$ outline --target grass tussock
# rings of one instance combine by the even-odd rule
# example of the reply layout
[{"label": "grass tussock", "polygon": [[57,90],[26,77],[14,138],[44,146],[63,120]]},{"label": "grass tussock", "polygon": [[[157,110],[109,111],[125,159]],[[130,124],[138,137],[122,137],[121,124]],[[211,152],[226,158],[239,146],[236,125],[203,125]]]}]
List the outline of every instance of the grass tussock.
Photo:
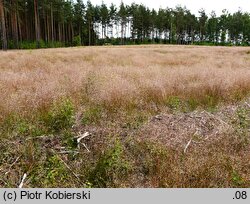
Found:
[{"label": "grass tussock", "polygon": [[[250,162],[249,158],[250,148],[250,103],[248,98],[250,91],[250,63],[247,48],[234,47],[152,46],[132,46],[130,47],[108,47],[56,49],[25,51],[10,51],[0,54],[0,88],[1,92],[0,105],[0,187],[17,187],[24,173],[28,174],[24,187],[250,187]],[[84,139],[85,146],[77,144],[77,135],[88,131],[92,135]]]}]

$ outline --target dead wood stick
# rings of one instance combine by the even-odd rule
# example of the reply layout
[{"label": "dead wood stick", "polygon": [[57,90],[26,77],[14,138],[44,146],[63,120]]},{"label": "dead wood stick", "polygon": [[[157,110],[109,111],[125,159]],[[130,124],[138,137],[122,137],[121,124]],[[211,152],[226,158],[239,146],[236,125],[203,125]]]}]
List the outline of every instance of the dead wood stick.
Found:
[{"label": "dead wood stick", "polygon": [[[84,133],[82,136],[80,132],[79,134],[79,137],[77,139],[78,149],[80,149],[81,140],[91,135],[89,132],[85,132],[87,133]],[[86,148],[89,153],[90,151],[87,147],[85,143],[81,144]]]},{"label": "dead wood stick", "polygon": [[27,176],[26,172],[23,176],[22,180],[19,186],[19,188],[22,188],[24,184],[24,182]]},{"label": "dead wood stick", "polygon": [[63,163],[68,170],[77,178],[78,182],[82,185],[84,185],[79,177],[68,165],[58,154],[59,159],[63,162]]},{"label": "dead wood stick", "polygon": [[185,147],[184,151],[184,155],[185,154],[193,139],[194,138],[191,138]]}]

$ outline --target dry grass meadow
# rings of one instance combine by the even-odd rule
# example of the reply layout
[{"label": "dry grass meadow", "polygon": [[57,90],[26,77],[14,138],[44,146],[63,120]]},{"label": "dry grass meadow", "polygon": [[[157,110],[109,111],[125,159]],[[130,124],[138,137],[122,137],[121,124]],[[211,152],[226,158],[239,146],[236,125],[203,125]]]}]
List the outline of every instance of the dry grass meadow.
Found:
[{"label": "dry grass meadow", "polygon": [[[27,176],[23,187],[250,187],[250,47],[236,47],[155,46],[90,47],[16,51],[0,52],[0,61],[0,187],[18,187],[25,172]],[[77,138],[87,132],[91,134],[78,143]]]}]

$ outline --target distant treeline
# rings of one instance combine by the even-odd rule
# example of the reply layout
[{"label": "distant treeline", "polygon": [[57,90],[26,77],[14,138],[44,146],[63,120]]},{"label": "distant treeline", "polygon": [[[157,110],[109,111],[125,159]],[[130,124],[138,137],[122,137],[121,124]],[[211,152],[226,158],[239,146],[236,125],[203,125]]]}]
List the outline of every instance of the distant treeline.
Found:
[{"label": "distant treeline", "polygon": [[122,1],[119,6],[112,4],[108,7],[104,2],[100,5],[94,5],[89,1],[85,4],[80,0],[75,1],[69,0],[0,0],[0,16],[1,48],[5,50],[8,49],[23,49],[70,46],[89,45],[118,44],[144,44],[155,43],[178,44],[200,44],[223,45],[250,45],[250,14],[239,10],[231,15],[227,10],[223,10],[222,15],[216,16],[215,11],[208,15],[204,9],[199,10],[199,16],[195,16],[191,11],[184,7],[176,6],[174,9],[170,8],[155,10],[147,7],[145,5],[133,3],[130,5],[125,5]]}]

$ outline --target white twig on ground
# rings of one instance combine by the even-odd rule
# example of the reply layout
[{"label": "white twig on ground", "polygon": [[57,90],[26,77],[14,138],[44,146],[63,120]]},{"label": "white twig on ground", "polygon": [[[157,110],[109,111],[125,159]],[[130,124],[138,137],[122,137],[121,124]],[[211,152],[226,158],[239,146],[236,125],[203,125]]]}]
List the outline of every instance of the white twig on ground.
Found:
[{"label": "white twig on ground", "polygon": [[90,136],[90,133],[88,132],[84,133],[83,136],[80,132],[78,138],[77,139],[77,143],[80,143],[82,139],[86,138],[86,137]]},{"label": "white twig on ground", "polygon": [[74,172],[64,160],[58,155],[59,158],[63,163],[68,170],[76,177],[80,184],[81,183],[82,185],[82,182],[78,175]]},{"label": "white twig on ground", "polygon": [[[89,132],[87,132],[83,134],[79,133],[79,135],[77,139],[78,149],[80,149],[81,140],[91,135]],[[82,145],[86,148],[89,153],[90,151],[87,147],[85,143],[82,143]]]},{"label": "white twig on ground", "polygon": [[194,138],[191,138],[185,147],[184,151],[184,155],[185,154],[193,139]]},{"label": "white twig on ground", "polygon": [[24,182],[27,176],[26,172],[23,176],[22,180],[19,186],[19,188],[22,188],[24,184]]},{"label": "white twig on ground", "polygon": [[250,104],[246,102],[245,103],[250,109]]},{"label": "white twig on ground", "polygon": [[86,149],[89,153],[90,151],[86,145],[87,144],[83,143],[82,144]]},{"label": "white twig on ground", "polygon": [[154,119],[161,120],[162,120],[162,116],[160,115],[158,115],[154,117]]}]

